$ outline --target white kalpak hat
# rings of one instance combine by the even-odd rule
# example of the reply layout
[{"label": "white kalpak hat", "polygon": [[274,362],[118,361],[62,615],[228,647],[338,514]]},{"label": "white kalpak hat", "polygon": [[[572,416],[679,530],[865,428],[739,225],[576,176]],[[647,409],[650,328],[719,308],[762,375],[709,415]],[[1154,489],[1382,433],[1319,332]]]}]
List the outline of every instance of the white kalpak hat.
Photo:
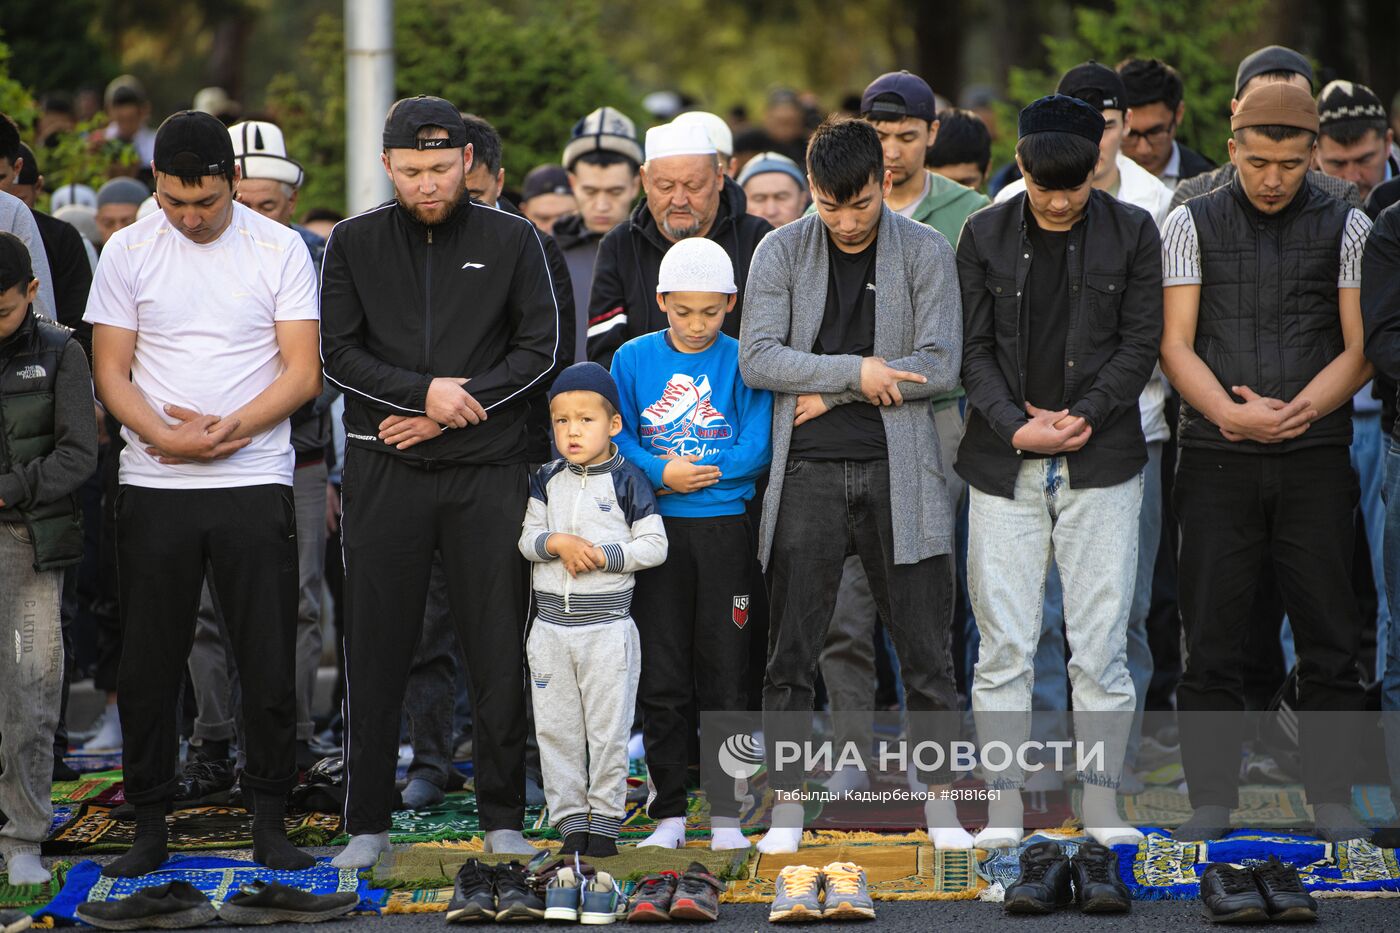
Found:
[{"label": "white kalpak hat", "polygon": [[672,123],[678,125],[698,125],[704,128],[717,151],[727,156],[732,155],[734,147],[732,131],[726,122],[716,114],[702,111],[688,111],[675,117]]},{"label": "white kalpak hat", "polygon": [[229,127],[236,162],[241,168],[242,177],[248,179],[266,179],[282,182],[298,189],[305,178],[301,165],[288,157],[282,130],[273,123],[261,121],[246,121]]},{"label": "white kalpak hat", "polygon": [[676,242],[664,255],[660,265],[657,290],[658,294],[674,292],[705,292],[729,294],[737,294],[732,261],[727,252],[717,243],[704,237],[690,237]]},{"label": "white kalpak hat", "polygon": [[716,148],[705,128],[697,124],[678,124],[673,122],[650,128],[646,133],[645,152],[648,161],[672,156],[693,155],[716,155]]}]

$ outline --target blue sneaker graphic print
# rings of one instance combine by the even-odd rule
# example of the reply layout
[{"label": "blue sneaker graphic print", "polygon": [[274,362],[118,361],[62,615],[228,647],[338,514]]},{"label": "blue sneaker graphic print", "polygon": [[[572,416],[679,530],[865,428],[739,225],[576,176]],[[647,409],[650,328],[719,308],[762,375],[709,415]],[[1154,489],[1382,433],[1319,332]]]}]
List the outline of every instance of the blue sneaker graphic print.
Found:
[{"label": "blue sneaker graphic print", "polygon": [[642,440],[650,444],[658,454],[673,454],[679,456],[705,456],[719,451],[708,442],[730,438],[733,433],[732,427],[723,414],[714,407],[711,400],[712,390],[707,375],[701,375],[698,381],[684,373],[676,373],[670,379],[660,398],[643,411],[639,433]]}]

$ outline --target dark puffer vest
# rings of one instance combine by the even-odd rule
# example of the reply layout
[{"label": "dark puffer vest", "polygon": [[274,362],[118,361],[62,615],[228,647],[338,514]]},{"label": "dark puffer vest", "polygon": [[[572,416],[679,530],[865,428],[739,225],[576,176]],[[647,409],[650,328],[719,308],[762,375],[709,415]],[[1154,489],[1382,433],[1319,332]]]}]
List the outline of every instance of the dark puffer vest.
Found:
[{"label": "dark puffer vest", "polygon": [[[0,350],[0,473],[49,454],[55,449],[55,391],[61,359],[72,330],[37,315],[31,324],[23,325],[29,333],[20,333]],[[81,514],[75,493],[55,501],[20,510],[34,547],[36,572],[74,565],[82,559],[83,545]]]},{"label": "dark puffer vest", "polygon": [[[1290,401],[1345,348],[1337,301],[1341,244],[1350,206],[1303,185],[1295,199],[1278,214],[1266,215],[1252,207],[1237,178],[1231,184],[1187,202],[1196,230],[1201,255],[1202,285],[1194,349],[1227,391],[1233,386],[1247,386],[1261,396]],[[1325,445],[1351,444],[1351,401],[1312,424],[1302,436],[1276,444],[1225,440],[1218,427],[1183,400],[1179,436],[1181,446],[1269,454]]]}]

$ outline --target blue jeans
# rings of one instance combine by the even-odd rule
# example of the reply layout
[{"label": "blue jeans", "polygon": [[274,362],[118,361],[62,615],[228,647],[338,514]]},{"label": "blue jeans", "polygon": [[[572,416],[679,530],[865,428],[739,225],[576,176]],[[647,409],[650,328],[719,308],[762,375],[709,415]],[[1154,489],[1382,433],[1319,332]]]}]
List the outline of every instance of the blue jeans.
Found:
[{"label": "blue jeans", "polygon": [[[1154,669],[1147,633],[1147,620],[1151,604],[1153,575],[1162,529],[1161,475],[1162,441],[1147,444],[1148,461],[1143,474],[1143,493],[1139,524],[1138,560],[1127,632],[1127,665],[1136,695],[1136,714],[1128,741],[1124,764],[1130,768],[1134,763],[1140,738],[1143,712]],[[1046,583],[1040,638],[1034,661],[1033,709],[1038,712],[1066,711],[1069,707],[1069,681],[1065,646],[1063,598],[1058,568],[1052,560]],[[1045,717],[1035,722],[1034,737],[1041,741],[1064,740],[1063,720],[1055,717]]]},{"label": "blue jeans", "polygon": [[[1400,625],[1389,625],[1386,630],[1384,641],[1378,644],[1378,656],[1383,657],[1381,708],[1384,714],[1387,759],[1391,776],[1392,796],[1400,805]],[[1400,597],[1400,445],[1388,438],[1385,462],[1383,496],[1385,508],[1384,561],[1384,582],[1388,597],[1393,601]]]},{"label": "blue jeans", "polygon": [[1388,518],[1385,504],[1382,500],[1382,489],[1386,480],[1389,440],[1382,435],[1379,412],[1366,412],[1353,415],[1353,439],[1350,450],[1352,464],[1358,475],[1360,484],[1360,510],[1370,554],[1373,578],[1377,594],[1377,638],[1376,677],[1382,677],[1385,669],[1384,651],[1390,626],[1388,593],[1385,582],[1384,533]]},{"label": "blue jeans", "polygon": [[[1064,457],[1023,462],[1012,499],[970,491],[969,593],[982,636],[973,687],[973,704],[981,742],[996,737],[1017,748],[1029,737],[1030,717],[1032,706],[1034,656],[1040,637],[1047,576],[1052,561],[1059,561],[1065,575],[1066,633],[1072,652],[1067,667],[1074,694],[1076,732],[1082,740],[1101,739],[1108,750],[1101,770],[1079,774],[1084,782],[1116,787],[1137,694],[1127,668],[1127,627],[1134,600],[1144,481],[1142,474],[1110,488],[1074,489]],[[1015,766],[993,784],[1006,787],[1022,786],[1021,768]]]}]

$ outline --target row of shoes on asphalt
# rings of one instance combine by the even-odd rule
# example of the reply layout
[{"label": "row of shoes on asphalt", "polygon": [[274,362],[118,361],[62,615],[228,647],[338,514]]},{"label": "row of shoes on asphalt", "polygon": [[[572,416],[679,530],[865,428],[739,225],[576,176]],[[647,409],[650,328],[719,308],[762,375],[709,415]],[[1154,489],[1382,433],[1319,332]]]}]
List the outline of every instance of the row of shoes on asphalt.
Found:
[{"label": "row of shoes on asphalt", "polygon": [[244,885],[216,908],[202,891],[187,882],[177,880],[141,889],[120,900],[82,903],[74,911],[84,923],[106,930],[179,929],[202,926],[217,919],[233,925],[260,925],[283,922],[314,923],[340,917],[354,909],[359,902],[359,895],[354,891],[317,895],[278,883],[258,880]]},{"label": "row of shoes on asphalt", "polygon": [[1205,917],[1212,922],[1238,923],[1261,922],[1304,922],[1316,920],[1318,902],[1306,891],[1294,867],[1271,855],[1267,862],[1246,867],[1225,863],[1211,863],[1203,871],[1200,878],[1200,892]]},{"label": "row of shoes on asphalt", "polygon": [[818,920],[870,920],[875,918],[874,904],[870,895],[865,871],[857,864],[849,862],[833,862],[821,868],[805,865],[787,865],[781,869],[775,882],[775,896],[769,914],[769,922],[808,922]]},{"label": "row of shoes on asphalt", "polygon": [[629,901],[610,872],[595,869],[575,856],[571,859],[559,859],[534,873],[517,860],[493,865],[469,858],[457,873],[446,917],[448,923],[487,921],[505,922],[543,920],[598,925],[620,922],[687,921],[715,921],[722,884],[704,865],[694,861],[684,873],[668,871],[646,875],[638,884]]}]

